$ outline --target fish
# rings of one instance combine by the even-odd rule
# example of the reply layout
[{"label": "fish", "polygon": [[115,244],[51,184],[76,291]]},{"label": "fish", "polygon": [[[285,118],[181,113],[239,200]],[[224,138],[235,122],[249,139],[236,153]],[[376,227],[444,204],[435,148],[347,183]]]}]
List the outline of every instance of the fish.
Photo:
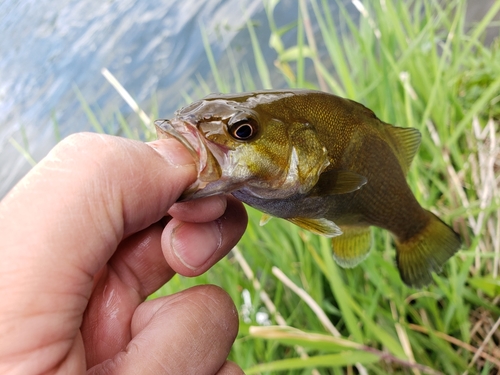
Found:
[{"label": "fish", "polygon": [[372,247],[371,227],[375,226],[391,232],[396,250],[396,262],[402,281],[409,286],[419,288],[433,282],[432,273],[441,271],[443,264],[461,248],[461,238],[454,230],[435,215],[421,206],[412,192],[406,180],[411,163],[419,148],[422,134],[415,128],[397,127],[380,120],[372,110],[357,102],[324,92],[304,89],[284,89],[232,94],[212,94],[177,111],[172,119],[155,120],[158,138],[175,138],[187,148],[197,162],[198,178],[180,197],[180,202],[214,195],[230,193],[242,202],[263,212],[265,221],[270,217],[283,218],[311,232],[331,238],[333,257],[340,266],[346,268],[355,267],[369,255]]}]

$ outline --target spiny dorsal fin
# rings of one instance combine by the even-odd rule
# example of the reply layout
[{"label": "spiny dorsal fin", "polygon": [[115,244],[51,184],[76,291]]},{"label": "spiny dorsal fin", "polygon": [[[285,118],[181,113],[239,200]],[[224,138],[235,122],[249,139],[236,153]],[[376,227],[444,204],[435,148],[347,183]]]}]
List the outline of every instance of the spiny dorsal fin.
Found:
[{"label": "spiny dorsal fin", "polygon": [[287,218],[287,220],[304,229],[316,234],[322,235],[326,237],[333,237],[338,236],[342,234],[342,232],[339,228],[334,222],[324,218],[315,219],[311,218],[303,218],[297,217],[295,218]]},{"label": "spiny dorsal fin", "polygon": [[309,196],[324,196],[349,193],[357,190],[367,183],[367,179],[363,176],[351,171],[345,170],[332,170],[327,172],[323,172],[320,176],[318,181],[311,191]]},{"label": "spiny dorsal fin", "polygon": [[393,139],[395,144],[395,152],[397,156],[403,171],[406,176],[412,161],[418,150],[420,143],[421,139],[421,135],[419,130],[414,128],[406,128],[396,127],[389,125],[387,128]]},{"label": "spiny dorsal fin", "polygon": [[335,261],[343,268],[350,268],[354,267],[364,260],[368,255],[370,251],[372,242],[371,237],[371,232],[370,227],[350,226],[342,226],[341,229],[344,233],[340,236],[332,238],[332,248]]},{"label": "spiny dorsal fin", "polygon": [[377,118],[376,114],[373,111],[362,104],[353,100],[349,99],[347,99],[353,106],[357,107],[358,110],[362,112],[367,116],[371,118]]}]

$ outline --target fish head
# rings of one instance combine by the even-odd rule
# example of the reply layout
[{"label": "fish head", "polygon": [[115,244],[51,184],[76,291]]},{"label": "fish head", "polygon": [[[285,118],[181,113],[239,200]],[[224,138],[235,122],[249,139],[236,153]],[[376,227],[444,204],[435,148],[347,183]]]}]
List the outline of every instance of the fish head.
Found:
[{"label": "fish head", "polygon": [[316,183],[320,175],[329,164],[327,150],[321,143],[313,126],[304,119],[295,118],[281,105],[273,107],[286,93],[275,94],[263,92],[238,96],[232,95],[213,95],[189,105],[176,112],[175,118],[168,120],[156,120],[158,138],[173,137],[183,144],[191,153],[196,163],[198,173],[197,180],[181,195],[181,200],[188,200],[241,190],[256,197],[270,199],[284,198],[309,191]]}]

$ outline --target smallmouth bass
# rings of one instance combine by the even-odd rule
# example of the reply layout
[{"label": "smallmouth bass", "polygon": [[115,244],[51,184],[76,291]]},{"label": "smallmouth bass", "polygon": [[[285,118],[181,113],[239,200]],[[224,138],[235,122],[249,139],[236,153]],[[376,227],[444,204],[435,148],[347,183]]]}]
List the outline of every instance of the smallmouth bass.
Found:
[{"label": "smallmouth bass", "polygon": [[174,119],[155,121],[158,138],[173,137],[180,141],[193,155],[198,165],[198,179],[184,193],[180,200],[189,200],[224,193],[232,193],[236,198],[268,215],[283,218],[309,231],[332,238],[333,257],[341,267],[354,267],[368,256],[371,246],[370,225],[388,230],[393,236],[396,247],[396,262],[402,279],[407,285],[419,287],[432,282],[432,272],[439,272],[442,266],[461,246],[460,238],[453,230],[436,216],[419,205],[406,181],[406,175],[419,146],[421,137],[417,129],[396,127],[379,120],[371,110],[356,102],[318,91],[292,89],[233,94],[212,94],[177,111]]}]

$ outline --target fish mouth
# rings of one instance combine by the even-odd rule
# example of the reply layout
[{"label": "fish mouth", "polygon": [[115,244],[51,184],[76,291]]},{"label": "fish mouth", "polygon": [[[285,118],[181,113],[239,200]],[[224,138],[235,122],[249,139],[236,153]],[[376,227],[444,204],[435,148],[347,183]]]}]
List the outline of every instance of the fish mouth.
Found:
[{"label": "fish mouth", "polygon": [[167,138],[174,138],[186,147],[195,160],[197,171],[197,180],[187,188],[185,192],[180,196],[179,202],[201,197],[206,195],[201,195],[195,196],[197,192],[203,189],[210,183],[219,180],[222,175],[221,165],[227,158],[227,150],[211,142],[204,138],[198,129],[196,124],[179,119],[174,119],[170,120],[162,119],[154,122],[156,128],[158,139]]}]

